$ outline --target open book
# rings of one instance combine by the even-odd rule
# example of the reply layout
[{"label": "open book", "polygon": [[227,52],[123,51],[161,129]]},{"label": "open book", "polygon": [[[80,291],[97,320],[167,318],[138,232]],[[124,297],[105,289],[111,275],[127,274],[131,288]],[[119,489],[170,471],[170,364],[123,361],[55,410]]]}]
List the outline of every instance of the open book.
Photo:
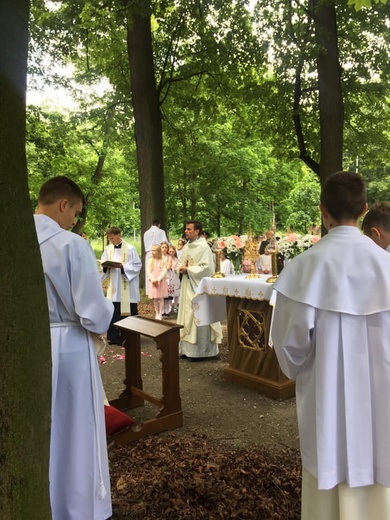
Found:
[{"label": "open book", "polygon": [[101,262],[101,266],[103,267],[120,268],[122,267],[122,263],[113,261],[107,260],[103,262]]}]

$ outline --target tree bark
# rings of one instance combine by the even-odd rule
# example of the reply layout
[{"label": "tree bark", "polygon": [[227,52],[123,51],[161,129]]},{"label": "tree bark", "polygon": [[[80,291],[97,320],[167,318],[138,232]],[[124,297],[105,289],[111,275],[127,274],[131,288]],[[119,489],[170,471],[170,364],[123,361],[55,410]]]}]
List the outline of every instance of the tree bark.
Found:
[{"label": "tree bark", "polygon": [[48,476],[49,456],[51,382],[51,355],[49,322],[45,286],[39,248],[37,241],[28,188],[25,149],[25,108],[28,38],[29,0],[3,0],[0,5],[0,212],[3,230],[7,233],[8,243],[1,248],[0,263],[2,276],[0,332],[0,504],[1,518],[14,519],[45,520],[51,518]]},{"label": "tree bark", "polygon": [[[135,133],[139,182],[141,223],[141,232],[142,236],[156,218],[161,221],[161,226],[164,230],[166,224],[165,211],[164,179],[162,141],[162,124],[155,78],[150,15],[150,0],[140,0],[136,2],[131,2],[124,0],[127,8],[127,46],[131,80],[131,88],[135,125]],[[142,251],[144,257],[144,247],[142,242]]]},{"label": "tree bark", "polygon": [[330,175],[342,169],[343,143],[344,109],[341,82],[341,70],[339,60],[339,56],[335,2],[327,0],[312,0],[316,39],[318,48],[317,61],[319,96],[320,128],[320,162],[319,175],[322,186]]}]

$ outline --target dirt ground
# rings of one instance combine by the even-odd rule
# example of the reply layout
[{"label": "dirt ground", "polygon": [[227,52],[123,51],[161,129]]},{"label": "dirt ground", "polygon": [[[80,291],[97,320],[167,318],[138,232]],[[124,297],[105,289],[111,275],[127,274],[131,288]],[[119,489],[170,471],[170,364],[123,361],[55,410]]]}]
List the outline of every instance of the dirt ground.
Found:
[{"label": "dirt ground", "polygon": [[[220,359],[214,359],[197,362],[193,362],[187,359],[180,359],[180,388],[184,421],[183,427],[175,432],[178,435],[201,434],[213,440],[239,448],[265,446],[276,452],[286,447],[294,449],[298,448],[298,436],[294,398],[283,401],[275,401],[252,390],[223,380],[223,367],[228,366],[227,337],[226,323],[223,323],[224,340],[220,348]],[[118,397],[123,388],[124,370],[123,348],[114,346],[108,349],[105,355],[106,364],[100,366],[106,394],[109,400]],[[144,390],[156,397],[161,397],[161,365],[158,352],[153,341],[142,337],[141,349],[142,353],[142,374]],[[147,402],[145,406],[132,410],[131,415],[139,422],[155,416],[156,408]],[[151,309],[145,304],[140,307],[140,314],[152,317]],[[176,320],[173,315],[169,320]]]},{"label": "dirt ground", "polygon": [[[113,520],[137,519],[148,520],[180,519],[191,520],[207,519],[298,520],[300,516],[300,482],[301,474],[294,398],[283,401],[275,401],[247,388],[224,381],[223,368],[228,365],[227,336],[226,323],[223,323],[224,340],[220,348],[220,359],[192,362],[187,359],[180,359],[180,388],[184,422],[183,427],[170,432],[166,432],[120,447],[110,444],[109,455],[113,508]],[[100,366],[107,399],[117,398],[124,387],[124,350],[120,347],[109,347],[105,355],[106,362]],[[144,390],[157,398],[161,398],[161,365],[158,352],[153,341],[143,338],[141,343],[142,357],[142,376]],[[156,415],[156,407],[148,403],[130,412],[138,424]],[[151,305],[145,302],[139,306],[140,315],[153,317]],[[174,315],[166,319],[176,320]]]}]

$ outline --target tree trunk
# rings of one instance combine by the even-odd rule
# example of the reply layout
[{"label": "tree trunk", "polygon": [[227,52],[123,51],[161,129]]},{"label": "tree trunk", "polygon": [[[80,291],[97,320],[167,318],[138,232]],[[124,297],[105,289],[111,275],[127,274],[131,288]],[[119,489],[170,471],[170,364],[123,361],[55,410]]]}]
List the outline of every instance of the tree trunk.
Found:
[{"label": "tree trunk", "polygon": [[12,519],[45,520],[51,518],[48,476],[51,386],[51,351],[48,313],[44,279],[28,190],[25,150],[25,107],[27,64],[29,0],[3,0],[0,4],[0,98],[0,211],[3,230],[8,234],[8,244],[1,249],[0,262],[2,276],[0,332],[0,504],[1,518]]},{"label": "tree trunk", "polygon": [[[125,0],[125,5],[128,9],[127,22],[127,44],[131,81],[132,104],[134,112],[136,145],[139,181],[141,224],[141,236],[151,225],[154,218],[160,220],[162,229],[166,228],[162,139],[162,129],[161,116],[155,78],[150,17],[150,0],[131,1],[131,8],[129,0]],[[142,250],[144,254],[144,247],[142,242]]]},{"label": "tree trunk", "polygon": [[319,171],[321,186],[330,175],[342,169],[344,112],[341,84],[337,30],[335,1],[325,0],[313,0],[313,13],[315,24],[315,30],[318,49],[317,61],[319,96],[320,128],[320,166]]}]

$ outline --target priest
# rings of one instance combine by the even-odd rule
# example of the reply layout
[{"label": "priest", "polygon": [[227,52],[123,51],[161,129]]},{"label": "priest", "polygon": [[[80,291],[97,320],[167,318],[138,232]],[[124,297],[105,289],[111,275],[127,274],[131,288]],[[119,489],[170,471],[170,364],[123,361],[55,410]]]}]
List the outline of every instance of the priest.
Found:
[{"label": "priest", "polygon": [[222,331],[220,322],[205,326],[197,326],[195,321],[192,303],[196,290],[202,278],[212,275],[215,271],[212,251],[204,238],[200,236],[202,229],[201,223],[194,220],[186,222],[185,235],[188,241],[183,248],[176,269],[177,273],[181,275],[180,302],[177,323],[183,325],[180,334],[179,352],[181,356],[196,360],[200,360],[217,356],[219,352],[218,344],[222,341]]},{"label": "priest", "polygon": [[[110,227],[107,231],[107,237],[110,243],[105,249],[100,260],[103,266],[103,272],[102,279],[108,281],[107,294],[108,299],[114,303],[114,314],[107,332],[107,339],[109,344],[121,345],[122,341],[121,332],[113,325],[123,316],[134,315],[138,315],[138,302],[140,301],[139,282],[139,275],[142,265],[135,247],[122,240],[121,231],[118,227]],[[118,264],[114,267],[105,267],[103,264],[107,261]]]},{"label": "priest", "polygon": [[75,225],[84,203],[84,196],[77,184],[62,175],[47,181],[41,188],[38,200],[38,207],[34,217],[40,247],[45,278],[50,320],[52,356],[52,412],[49,479],[50,483],[50,497],[53,519],[81,520],[79,519],[104,520],[112,516],[102,385],[97,358],[91,333],[104,333],[107,329],[113,313],[113,305],[103,294],[95,257],[89,243],[78,235],[66,230]]},{"label": "priest", "polygon": [[390,386],[390,255],[358,231],[358,219],[367,211],[366,190],[363,180],[357,173],[340,172],[330,176],[323,187],[320,207],[324,225],[329,232],[317,244],[288,263],[275,284],[276,297],[271,336],[282,371],[290,378],[296,380],[296,401],[302,461],[302,520],[360,520],[390,518],[390,452],[389,448],[390,414],[389,390]]}]

